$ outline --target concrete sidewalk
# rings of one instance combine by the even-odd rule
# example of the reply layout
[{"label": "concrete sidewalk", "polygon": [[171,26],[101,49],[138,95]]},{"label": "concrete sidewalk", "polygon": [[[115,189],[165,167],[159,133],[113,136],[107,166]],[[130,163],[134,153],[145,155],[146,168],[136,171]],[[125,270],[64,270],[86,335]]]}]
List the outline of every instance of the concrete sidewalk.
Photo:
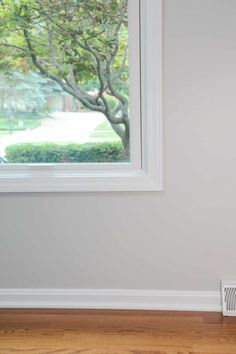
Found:
[{"label": "concrete sidewalk", "polygon": [[106,120],[103,114],[99,113],[88,112],[82,113],[78,112],[74,113],[62,112],[52,114],[51,118],[45,118],[41,126],[31,130],[20,131],[10,135],[6,135],[0,138],[0,156],[4,156],[4,152],[6,147],[13,144],[20,143],[52,142],[61,143],[83,143],[91,141],[89,137],[92,131],[101,123]]}]

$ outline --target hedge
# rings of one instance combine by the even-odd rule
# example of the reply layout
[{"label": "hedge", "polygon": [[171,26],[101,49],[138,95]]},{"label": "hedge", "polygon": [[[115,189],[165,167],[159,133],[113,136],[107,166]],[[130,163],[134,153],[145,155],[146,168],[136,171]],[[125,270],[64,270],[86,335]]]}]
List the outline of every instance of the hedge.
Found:
[{"label": "hedge", "polygon": [[7,147],[5,158],[8,163],[84,163],[95,163],[117,162],[128,161],[121,143],[117,142],[104,142],[102,143],[69,144],[45,143],[27,143],[15,144]]}]

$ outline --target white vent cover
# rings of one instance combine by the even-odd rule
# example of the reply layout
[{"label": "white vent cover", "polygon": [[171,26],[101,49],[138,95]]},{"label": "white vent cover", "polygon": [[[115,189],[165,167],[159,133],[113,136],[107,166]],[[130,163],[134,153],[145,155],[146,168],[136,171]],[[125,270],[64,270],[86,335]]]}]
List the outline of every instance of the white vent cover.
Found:
[{"label": "white vent cover", "polygon": [[223,311],[223,315],[226,316],[236,316],[236,281],[222,281],[222,293]]}]

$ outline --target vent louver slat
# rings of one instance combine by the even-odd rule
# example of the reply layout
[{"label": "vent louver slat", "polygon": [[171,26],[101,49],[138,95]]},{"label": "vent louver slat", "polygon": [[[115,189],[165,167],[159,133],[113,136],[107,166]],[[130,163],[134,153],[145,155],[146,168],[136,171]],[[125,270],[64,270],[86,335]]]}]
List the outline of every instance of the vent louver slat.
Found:
[{"label": "vent louver slat", "polygon": [[227,281],[222,282],[222,294],[223,310],[223,314],[226,316],[236,316],[236,281]]}]

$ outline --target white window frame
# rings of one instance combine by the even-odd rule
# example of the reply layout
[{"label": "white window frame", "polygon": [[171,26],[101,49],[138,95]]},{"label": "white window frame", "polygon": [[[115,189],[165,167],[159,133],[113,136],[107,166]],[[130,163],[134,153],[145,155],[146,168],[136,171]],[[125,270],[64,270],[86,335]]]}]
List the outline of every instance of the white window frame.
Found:
[{"label": "white window frame", "polygon": [[[131,163],[108,164],[33,164],[27,165],[19,164],[0,165],[0,192],[87,192],[110,191],[163,191],[163,176],[162,157],[163,153],[162,128],[162,0],[129,0],[130,28],[130,52],[136,54],[136,65],[131,61],[130,70],[131,82]],[[139,32],[139,41],[136,37]]]}]

